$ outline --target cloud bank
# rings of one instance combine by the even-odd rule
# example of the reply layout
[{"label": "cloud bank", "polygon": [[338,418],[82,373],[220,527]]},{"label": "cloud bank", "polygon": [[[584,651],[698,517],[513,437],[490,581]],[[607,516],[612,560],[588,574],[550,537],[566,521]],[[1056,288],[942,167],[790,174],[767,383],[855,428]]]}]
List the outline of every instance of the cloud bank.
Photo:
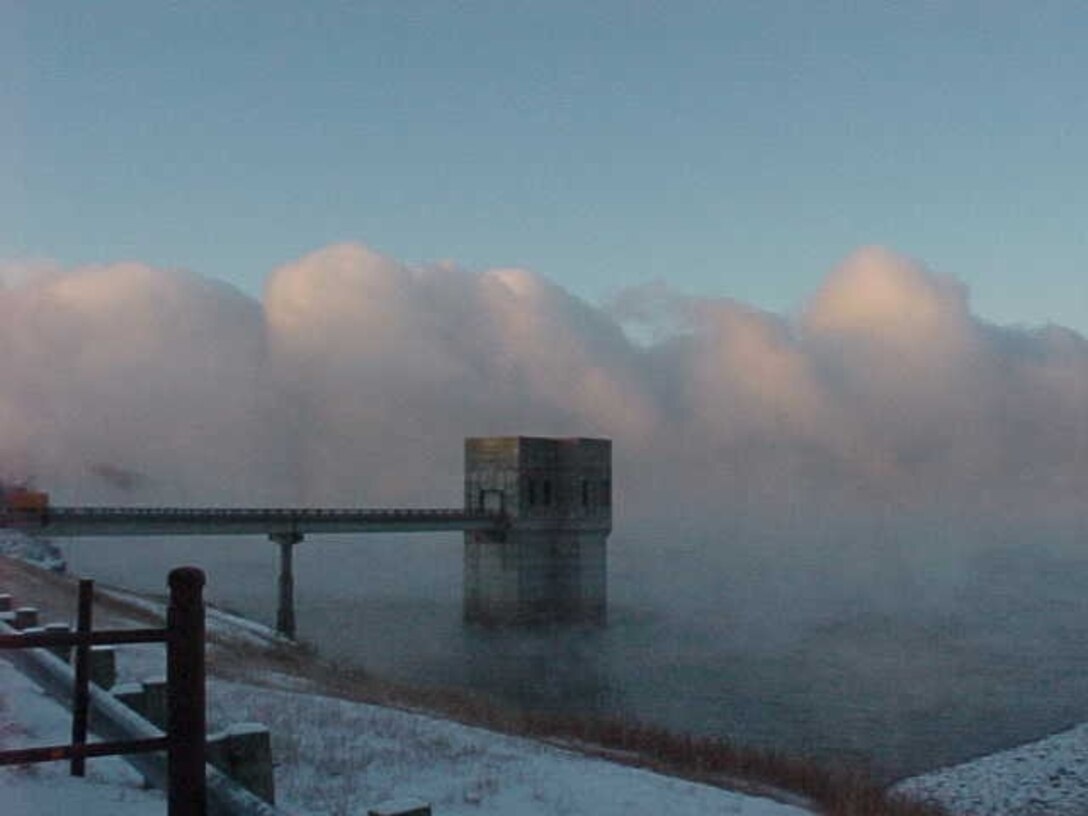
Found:
[{"label": "cloud bank", "polygon": [[[354,539],[306,543],[296,563],[300,625],[324,652],[404,677],[500,678],[543,699],[607,700],[610,711],[677,727],[855,751],[862,743],[896,763],[911,749],[928,762],[947,731],[1007,729],[1011,711],[1026,722],[1041,710],[1022,705],[1039,688],[1055,689],[1050,716],[1067,717],[1079,673],[1069,639],[1082,621],[1088,463],[1088,341],[1066,328],[997,326],[973,314],[965,287],[889,250],[865,247],[844,260],[792,315],[773,315],[729,299],[689,297],[659,283],[626,290],[605,306],[590,304],[521,268],[468,271],[452,265],[410,266],[354,244],[324,248],[273,271],[260,301],[192,273],[132,263],[69,269],[31,263],[0,268],[0,476],[32,477],[60,503],[301,504],[316,506],[454,506],[461,501],[462,437],[487,434],[605,435],[614,438],[615,530],[609,543],[610,630],[599,637],[519,642],[462,637],[457,627],[461,554],[455,536]],[[193,562],[209,570],[209,598],[269,621],[275,596],[275,549],[259,539],[93,541],[65,548],[73,570],[156,592],[167,568]]]},{"label": "cloud bank", "polygon": [[731,300],[684,296],[659,283],[626,291],[605,307],[588,304],[540,276],[522,269],[465,270],[449,264],[411,267],[356,244],[325,248],[273,271],[261,303],[196,274],[132,263],[64,269],[44,263],[0,268],[0,471],[9,478],[29,476],[64,502],[297,503],[320,505],[445,505],[460,502],[461,437],[488,434],[606,435],[615,440],[619,509],[626,518],[722,519],[735,512],[802,521],[817,506],[825,516],[960,514],[1069,521],[1079,519],[1088,469],[1088,341],[1068,329],[997,326],[971,314],[966,288],[884,248],[862,248],[842,262],[795,315],[773,315]]}]

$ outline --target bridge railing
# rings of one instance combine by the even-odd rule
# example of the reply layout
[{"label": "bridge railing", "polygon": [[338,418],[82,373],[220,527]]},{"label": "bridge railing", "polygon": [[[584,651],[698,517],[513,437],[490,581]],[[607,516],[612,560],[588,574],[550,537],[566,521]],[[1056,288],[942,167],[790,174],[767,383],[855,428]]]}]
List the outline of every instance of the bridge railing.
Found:
[{"label": "bridge railing", "polygon": [[38,509],[0,508],[0,528],[9,528],[31,533],[41,531],[48,535],[74,535],[92,534],[97,529],[106,529],[111,534],[136,534],[136,528],[161,529],[165,524],[171,532],[187,532],[184,528],[205,525],[229,532],[266,524],[279,528],[286,524],[318,523],[322,527],[333,525],[348,528],[352,526],[389,525],[407,529],[434,524],[438,528],[456,527],[460,524],[475,526],[487,523],[501,525],[506,517],[500,512],[458,508],[319,508],[285,507],[253,508],[133,506],[125,507],[97,506],[52,506]]},{"label": "bridge railing", "polygon": [[[318,508],[265,508],[131,507],[87,506],[69,507],[57,506],[46,511],[46,515],[81,516],[167,516],[186,517],[190,516],[249,517],[277,516],[282,517],[340,517],[415,518],[422,517],[488,519],[500,517],[501,513],[453,508],[404,508],[382,509]],[[0,513],[0,520],[36,518],[41,515],[21,511],[16,513]]]}]

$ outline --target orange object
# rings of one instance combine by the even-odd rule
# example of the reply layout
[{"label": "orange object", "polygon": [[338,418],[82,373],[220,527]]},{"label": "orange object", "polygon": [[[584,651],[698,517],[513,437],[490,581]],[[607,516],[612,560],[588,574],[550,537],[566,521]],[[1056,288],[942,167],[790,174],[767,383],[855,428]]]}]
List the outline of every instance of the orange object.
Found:
[{"label": "orange object", "polygon": [[11,487],[0,485],[0,518],[4,519],[4,526],[44,525],[48,516],[49,504],[49,497],[46,492],[34,490],[23,486]]},{"label": "orange object", "polygon": [[48,508],[49,498],[47,493],[22,487],[16,487],[5,492],[4,501],[8,508],[16,511],[31,512],[43,512]]}]

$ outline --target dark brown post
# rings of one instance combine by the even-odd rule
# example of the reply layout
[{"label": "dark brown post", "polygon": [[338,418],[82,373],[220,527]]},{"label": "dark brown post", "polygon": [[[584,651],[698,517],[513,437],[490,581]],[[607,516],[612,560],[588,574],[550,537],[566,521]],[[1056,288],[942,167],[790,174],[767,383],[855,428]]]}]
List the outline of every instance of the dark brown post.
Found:
[{"label": "dark brown post", "polygon": [[279,594],[276,627],[279,634],[294,640],[296,630],[293,595],[293,547],[303,540],[303,534],[295,532],[288,533],[271,533],[269,538],[280,546]]},{"label": "dark brown post", "polygon": [[[84,638],[76,644],[75,655],[75,672],[72,708],[73,712],[72,727],[72,742],[75,747],[86,744],[88,729],[90,657],[91,648],[88,637],[92,629],[93,603],[93,580],[81,579],[78,586],[77,633]],[[80,777],[85,776],[85,758],[81,756],[73,756],[70,761],[70,775]]]},{"label": "dark brown post", "polygon": [[171,571],[169,576],[170,598],[167,621],[168,770],[169,779],[168,802],[168,816],[204,816],[206,811],[205,746],[205,684],[204,651],[205,622],[202,595],[205,577],[200,568],[182,567]]}]

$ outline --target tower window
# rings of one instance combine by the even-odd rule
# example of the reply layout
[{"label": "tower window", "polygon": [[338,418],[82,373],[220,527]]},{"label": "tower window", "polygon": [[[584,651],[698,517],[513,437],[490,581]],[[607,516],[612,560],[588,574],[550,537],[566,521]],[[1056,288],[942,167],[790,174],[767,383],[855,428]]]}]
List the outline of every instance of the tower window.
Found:
[{"label": "tower window", "polygon": [[543,505],[550,506],[552,502],[552,487],[551,482],[548,478],[543,481]]},{"label": "tower window", "polygon": [[535,506],[537,501],[536,492],[536,486],[535,479],[529,478],[527,481],[528,502],[530,506]]},{"label": "tower window", "polygon": [[583,508],[587,508],[589,506],[590,500],[589,494],[590,492],[588,480],[582,480],[581,485],[581,499]]}]

